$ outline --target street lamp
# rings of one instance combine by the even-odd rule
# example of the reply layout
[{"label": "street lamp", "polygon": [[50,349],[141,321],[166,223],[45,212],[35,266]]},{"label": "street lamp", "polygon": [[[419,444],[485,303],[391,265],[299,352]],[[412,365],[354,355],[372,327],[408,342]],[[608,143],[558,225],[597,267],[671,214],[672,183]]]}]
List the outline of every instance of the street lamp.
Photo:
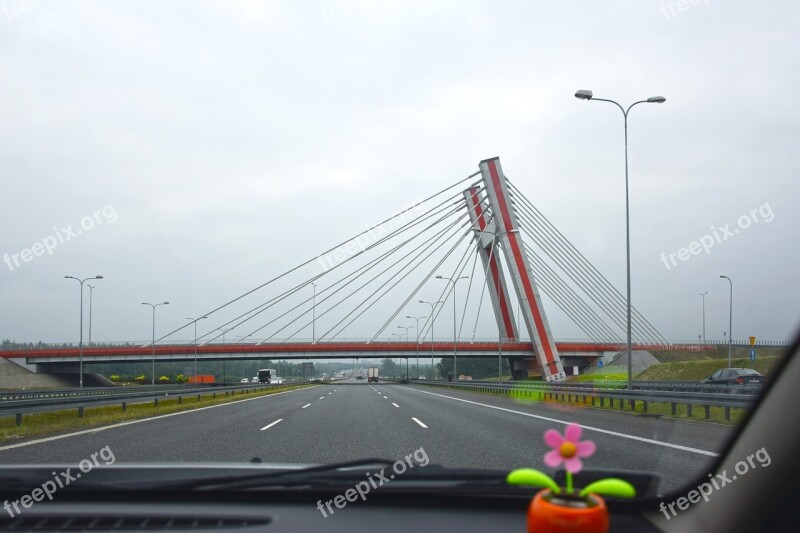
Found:
[{"label": "street lamp", "polygon": [[705,297],[708,293],[708,291],[698,294],[701,295],[702,299],[702,342],[704,346],[706,342],[705,327]]},{"label": "street lamp", "polygon": [[431,305],[431,364],[431,379],[435,379],[434,360],[434,345],[433,347],[434,339],[434,333],[435,311],[435,306],[438,304],[443,304],[443,301],[430,302],[419,300],[419,303]]},{"label": "street lamp", "polygon": [[720,275],[720,278],[728,279],[730,286],[730,295],[729,318],[728,343],[728,368],[730,368],[732,364],[732,337],[733,339],[732,330],[732,298],[733,294],[732,281],[729,277],[724,275]]},{"label": "street lamp", "polygon": [[579,90],[575,93],[575,97],[582,100],[594,100],[613,103],[623,112],[624,120],[625,160],[625,188],[626,210],[626,271],[627,293],[627,329],[628,379],[628,390],[632,389],[632,363],[631,339],[632,335],[631,330],[631,298],[630,253],[630,226],[629,203],[628,166],[628,145],[627,124],[628,114],[632,107],[641,103],[664,103],[667,99],[662,96],[655,96],[635,102],[626,109],[615,101],[606,99],[594,98],[592,91],[586,90]]},{"label": "street lamp", "polygon": [[167,305],[170,303],[167,301],[163,302],[154,304],[146,302],[142,302],[142,305],[149,305],[152,309],[152,368],[151,385],[154,385],[155,381],[155,311],[158,306],[163,305]]},{"label": "street lamp", "polygon": [[[498,382],[502,383],[502,332],[501,323],[498,321]],[[507,230],[499,234],[495,231],[487,232],[493,235],[492,244],[492,249],[489,256],[489,261],[492,261],[492,253],[494,253],[495,248],[495,244],[500,237],[509,233],[519,233],[519,229],[510,229],[512,230]],[[499,296],[501,289],[498,278],[496,285],[495,290]],[[488,285],[490,270],[487,266],[486,275],[486,282]],[[475,231],[483,231],[476,228],[471,228]]]},{"label": "street lamp", "polygon": [[92,312],[93,292],[94,286],[87,284],[87,286],[90,290],[90,294],[89,317],[88,340],[89,347],[91,345],[92,319]]},{"label": "street lamp", "polygon": [[95,279],[103,279],[103,275],[97,275],[93,277],[82,279],[71,276],[63,276],[67,279],[73,279],[79,282],[80,286],[80,319],[79,323],[80,327],[79,342],[79,388],[83,388],[83,334],[82,323],[83,301],[83,294],[82,290],[84,282]]},{"label": "street lamp", "polygon": [[456,325],[456,289],[457,281],[464,279],[468,279],[468,276],[462,276],[454,279],[449,277],[444,277],[440,275],[436,275],[436,279],[440,279],[448,281],[453,283],[454,287],[453,291],[454,301],[453,309],[454,313],[454,321],[453,325],[454,335],[454,376],[457,382],[458,381],[457,364],[457,348]]},{"label": "street lamp", "polygon": [[195,385],[197,382],[198,369],[197,366],[197,321],[203,319],[207,319],[207,316],[203,316],[198,318],[193,318],[187,317],[186,319],[192,321],[194,326],[194,369]]},{"label": "street lamp", "polygon": [[419,379],[419,320],[428,317],[424,316],[418,317],[407,316],[406,318],[410,319],[414,319],[416,322],[416,351],[417,379]]},{"label": "street lamp", "polygon": [[[405,330],[406,340],[407,341],[411,340],[410,339],[409,335],[408,330],[414,328],[414,326],[399,326],[398,324],[397,328]],[[408,356],[406,356],[407,362],[407,372],[406,379],[408,379]]]},{"label": "street lamp", "polygon": [[311,284],[313,289],[312,304],[312,344],[316,343],[315,336],[315,308],[316,288],[316,284],[312,282]]}]

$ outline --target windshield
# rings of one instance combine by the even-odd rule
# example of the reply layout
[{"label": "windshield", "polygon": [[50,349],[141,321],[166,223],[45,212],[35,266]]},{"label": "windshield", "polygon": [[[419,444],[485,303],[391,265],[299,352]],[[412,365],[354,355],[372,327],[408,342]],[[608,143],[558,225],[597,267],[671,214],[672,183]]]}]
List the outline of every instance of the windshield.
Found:
[{"label": "windshield", "polygon": [[[800,320],[794,296],[798,183],[798,102],[786,90],[798,85],[797,3],[693,2],[380,2],[37,2],[10,0],[0,6],[0,46],[3,195],[0,278],[0,463],[7,465],[225,464],[296,468],[365,460],[405,461],[408,483],[437,471],[427,465],[504,474],[519,468],[537,468],[563,484],[571,467],[579,481],[612,473],[665,494],[707,473],[774,378]],[[767,468],[770,450],[762,450],[752,468]]]}]

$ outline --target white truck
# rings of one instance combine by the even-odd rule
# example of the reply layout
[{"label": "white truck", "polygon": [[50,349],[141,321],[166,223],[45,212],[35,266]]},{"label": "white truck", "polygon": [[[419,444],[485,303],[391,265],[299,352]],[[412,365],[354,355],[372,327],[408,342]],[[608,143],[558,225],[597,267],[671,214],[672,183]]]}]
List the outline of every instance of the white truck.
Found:
[{"label": "white truck", "polygon": [[378,382],[379,380],[379,367],[369,367],[368,369],[367,380],[369,382]]}]

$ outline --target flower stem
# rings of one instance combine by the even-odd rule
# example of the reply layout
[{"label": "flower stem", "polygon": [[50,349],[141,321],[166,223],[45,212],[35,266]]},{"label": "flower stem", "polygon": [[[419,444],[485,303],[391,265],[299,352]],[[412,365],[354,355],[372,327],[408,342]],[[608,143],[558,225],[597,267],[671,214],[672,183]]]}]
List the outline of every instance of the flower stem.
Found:
[{"label": "flower stem", "polygon": [[566,489],[568,494],[571,494],[573,491],[573,484],[572,473],[568,471],[566,471]]}]

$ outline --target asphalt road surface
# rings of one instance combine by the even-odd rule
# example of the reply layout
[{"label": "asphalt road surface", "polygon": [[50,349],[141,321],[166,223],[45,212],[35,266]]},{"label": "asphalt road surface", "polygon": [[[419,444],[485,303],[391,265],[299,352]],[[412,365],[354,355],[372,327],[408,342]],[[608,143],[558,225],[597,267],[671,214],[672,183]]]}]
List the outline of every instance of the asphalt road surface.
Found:
[{"label": "asphalt road surface", "polygon": [[0,464],[76,463],[105,446],[111,447],[117,463],[184,462],[248,462],[257,457],[265,463],[330,463],[374,457],[396,460],[423,447],[431,463],[454,467],[515,469],[524,466],[546,470],[542,456],[549,450],[542,438],[546,429],[555,428],[563,433],[565,423],[576,422],[584,427],[583,439],[591,439],[598,445],[595,455],[583,462],[586,468],[634,470],[656,473],[662,478],[661,492],[683,486],[690,478],[707,472],[733,429],[720,425],[637,416],[626,413],[526,401],[434,387],[347,380],[133,422],[122,423],[109,428],[0,446]]}]

